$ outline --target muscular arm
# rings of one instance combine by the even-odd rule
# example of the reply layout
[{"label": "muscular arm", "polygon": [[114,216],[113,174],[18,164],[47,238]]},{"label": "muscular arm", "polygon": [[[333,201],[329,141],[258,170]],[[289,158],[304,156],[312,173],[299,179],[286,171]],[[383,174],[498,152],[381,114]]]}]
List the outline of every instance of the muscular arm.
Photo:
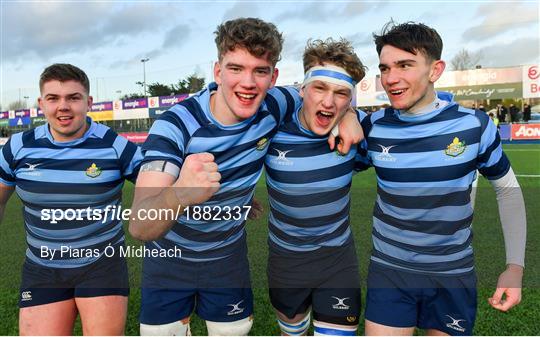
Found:
[{"label": "muscular arm", "polygon": [[1,183],[0,184],[0,222],[2,221],[6,204],[12,194],[14,190],[14,186],[8,186]]},{"label": "muscular arm", "polygon": [[210,198],[219,188],[220,175],[217,171],[217,166],[212,155],[208,153],[200,153],[187,156],[182,167],[178,178],[166,172],[141,170],[137,179],[133,205],[133,217],[129,224],[130,234],[136,239],[147,241],[159,239],[169,231],[177,219],[163,217],[153,220],[142,219],[138,218],[139,210],[160,209],[172,210],[174,214],[181,215],[186,207],[204,202]]},{"label": "muscular arm", "polygon": [[[490,304],[496,309],[506,311],[521,302],[521,285],[524,265],[526,238],[526,219],[525,206],[522,192],[512,169],[510,168],[509,172],[504,176],[499,179],[490,181],[496,192],[500,218],[502,226],[505,245],[507,269],[500,275],[495,293],[489,300]],[[506,298],[502,298],[505,293]]]}]

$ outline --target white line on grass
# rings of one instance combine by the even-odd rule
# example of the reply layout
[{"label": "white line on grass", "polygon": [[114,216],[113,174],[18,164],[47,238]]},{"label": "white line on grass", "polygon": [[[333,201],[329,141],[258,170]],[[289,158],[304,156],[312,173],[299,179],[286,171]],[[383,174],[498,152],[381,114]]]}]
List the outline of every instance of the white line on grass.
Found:
[{"label": "white line on grass", "polygon": [[539,178],[540,176],[540,175],[536,175],[520,174],[516,174],[516,177],[526,177]]},{"label": "white line on grass", "polygon": [[507,148],[502,150],[505,152],[539,152],[540,150],[539,148],[531,149],[509,149]]}]

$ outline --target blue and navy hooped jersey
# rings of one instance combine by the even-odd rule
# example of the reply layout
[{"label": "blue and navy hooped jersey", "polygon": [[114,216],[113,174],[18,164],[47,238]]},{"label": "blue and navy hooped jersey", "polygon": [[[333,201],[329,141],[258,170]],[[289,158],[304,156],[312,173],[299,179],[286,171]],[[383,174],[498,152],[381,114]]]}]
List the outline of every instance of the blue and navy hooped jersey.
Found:
[{"label": "blue and navy hooped jersey", "polygon": [[210,96],[218,87],[213,82],[208,87],[192,97],[174,106],[164,113],[154,122],[143,148],[144,162],[156,160],[168,160],[181,167],[186,156],[196,153],[208,152],[213,154],[221,176],[221,188],[212,198],[192,210],[211,209],[212,220],[206,221],[189,214],[183,213],[163,239],[147,243],[150,248],[170,249],[177,245],[182,251],[182,258],[194,261],[203,261],[224,258],[236,250],[245,238],[244,217],[230,217],[229,210],[251,204],[255,186],[261,174],[265,156],[271,139],[277,131],[278,126],[286,114],[291,114],[300,103],[298,92],[292,88],[276,88],[270,89],[257,113],[250,118],[234,125],[223,125],[214,118],[210,110]]},{"label": "blue and navy hooped jersey", "polygon": [[[500,139],[496,127],[485,112],[471,110],[462,107],[451,101],[447,106],[420,116],[408,117],[391,108],[379,111],[363,119],[362,123],[368,143],[368,159],[376,170],[378,195],[374,208],[372,237],[373,241],[372,261],[385,266],[429,274],[463,274],[473,270],[472,228],[473,210],[470,198],[471,186],[476,176],[476,170],[489,179],[498,179],[508,172],[510,164],[502,149]],[[449,100],[444,93],[439,93],[439,98]]]},{"label": "blue and navy hooped jersey", "polygon": [[[123,244],[124,234],[121,220],[111,210],[120,208],[122,188],[125,179],[135,181],[143,155],[139,148],[104,125],[93,122],[88,118],[90,126],[82,138],[67,142],[57,142],[52,138],[47,124],[13,135],[2,149],[0,159],[0,183],[14,187],[24,206],[23,211],[28,247],[26,255],[28,259],[40,265],[56,268],[73,268],[88,265],[102,256],[107,245]],[[56,252],[51,256],[51,249]]]},{"label": "blue and navy hooped jersey", "polygon": [[[269,246],[292,251],[310,251],[327,246],[343,246],[352,240],[349,215],[350,205],[350,190],[353,171],[356,165],[355,159],[360,159],[354,146],[349,153],[343,156],[336,151],[331,151],[327,142],[328,136],[319,136],[304,128],[299,121],[298,110],[292,116],[288,116],[271,143],[265,162],[267,186],[271,211],[269,217]],[[365,143],[363,148],[357,150],[365,154]]]}]

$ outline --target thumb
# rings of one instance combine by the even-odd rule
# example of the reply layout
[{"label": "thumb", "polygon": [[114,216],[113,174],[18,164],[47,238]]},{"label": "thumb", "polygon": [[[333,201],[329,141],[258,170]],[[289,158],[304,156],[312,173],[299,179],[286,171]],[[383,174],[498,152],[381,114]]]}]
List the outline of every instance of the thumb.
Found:
[{"label": "thumb", "polygon": [[328,143],[330,147],[330,150],[334,150],[335,145],[335,141],[336,137],[332,134],[330,132],[328,139]]},{"label": "thumb", "polygon": [[492,297],[489,300],[491,305],[497,305],[501,304],[502,297],[505,291],[505,288],[497,288],[494,293]]}]

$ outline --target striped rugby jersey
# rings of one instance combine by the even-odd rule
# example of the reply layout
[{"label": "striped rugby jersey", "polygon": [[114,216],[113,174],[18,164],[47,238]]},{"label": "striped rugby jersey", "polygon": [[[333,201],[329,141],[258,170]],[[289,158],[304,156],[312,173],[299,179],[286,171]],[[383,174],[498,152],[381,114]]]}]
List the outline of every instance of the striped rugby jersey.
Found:
[{"label": "striped rugby jersey", "polygon": [[[298,92],[293,88],[274,88],[270,89],[257,113],[250,118],[234,125],[223,125],[216,120],[210,111],[210,94],[218,88],[215,83],[211,83],[208,87],[190,98],[172,107],[160,116],[153,124],[146,142],[143,146],[144,162],[159,160],[168,160],[181,167],[186,155],[208,151],[214,155],[221,177],[221,187],[213,197],[199,206],[224,209],[226,205],[232,208],[250,205],[255,186],[262,172],[264,160],[270,140],[275,134],[280,123],[286,114],[291,114],[300,103]],[[171,249],[175,246],[181,249],[183,259],[194,261],[204,261],[220,259],[228,256],[242,245],[245,239],[244,218],[230,220],[228,215],[222,212],[210,221],[198,220],[193,216],[188,219],[186,213],[180,216],[171,229],[162,239],[146,243],[149,249]]]},{"label": "striped rugby jersey", "polygon": [[[269,244],[271,248],[279,248],[291,251],[312,251],[325,246],[344,246],[352,241],[349,219],[351,181],[355,165],[365,166],[364,162],[356,162],[365,158],[366,146],[364,141],[363,147],[352,147],[348,154],[343,156],[329,148],[327,136],[319,136],[304,128],[299,120],[299,108],[292,116],[288,116],[273,139],[265,160],[266,178],[270,204],[269,227]],[[363,152],[363,156],[357,155],[357,151]]]},{"label": "striped rugby jersey", "polygon": [[440,92],[439,98],[451,102],[443,108],[415,117],[404,116],[390,107],[363,118],[362,124],[368,144],[368,160],[376,170],[378,194],[374,209],[372,236],[373,243],[372,262],[392,268],[427,274],[464,274],[473,270],[472,227],[473,211],[470,198],[471,186],[476,176],[476,170],[490,180],[498,179],[508,172],[510,164],[503,151],[496,127],[485,112],[466,109],[451,101],[451,95]]},{"label": "striped rugby jersey", "polygon": [[[95,211],[117,208],[121,205],[121,194],[125,179],[135,181],[143,155],[139,148],[104,125],[95,123],[88,117],[89,128],[81,138],[66,142],[58,142],[53,139],[47,124],[13,135],[2,149],[0,159],[0,183],[9,186],[15,186],[16,192],[24,204],[23,213],[28,245],[26,255],[29,260],[42,266],[57,268],[73,268],[88,265],[95,261],[103,254],[105,247],[124,243],[124,233],[121,221],[110,212],[101,220],[95,217]],[[55,221],[51,220],[52,210],[62,210],[71,209],[70,213],[65,213],[67,219]],[[56,250],[53,257],[43,255],[42,247]],[[70,220],[78,210],[82,211],[76,215],[79,219]],[[67,248],[62,254],[62,247]],[[44,212],[48,210],[49,217]]]}]

